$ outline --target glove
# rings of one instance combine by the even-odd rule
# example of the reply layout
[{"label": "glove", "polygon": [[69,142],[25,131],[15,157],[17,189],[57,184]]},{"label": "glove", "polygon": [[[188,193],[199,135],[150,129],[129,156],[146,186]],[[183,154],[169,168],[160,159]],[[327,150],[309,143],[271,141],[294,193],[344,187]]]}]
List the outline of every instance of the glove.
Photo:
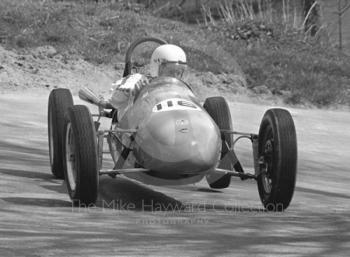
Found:
[{"label": "glove", "polygon": [[116,87],[116,90],[124,92],[125,94],[129,94],[134,95],[136,91],[137,92],[147,84],[148,84],[148,80],[144,75],[137,73],[128,76],[117,81],[116,83],[112,84],[112,85]]},{"label": "glove", "polygon": [[144,75],[140,74],[132,74],[115,82],[113,85],[115,89],[112,89],[112,95],[110,101],[109,99],[110,103],[115,107],[113,108],[121,109],[125,109],[128,104],[132,101],[137,92],[143,88],[144,86],[148,84],[148,80],[147,79]]}]

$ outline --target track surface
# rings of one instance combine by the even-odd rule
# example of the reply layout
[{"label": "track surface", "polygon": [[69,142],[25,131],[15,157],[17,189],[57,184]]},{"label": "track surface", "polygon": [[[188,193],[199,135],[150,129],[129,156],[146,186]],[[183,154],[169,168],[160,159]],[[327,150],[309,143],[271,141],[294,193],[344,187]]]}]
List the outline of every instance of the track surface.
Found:
[{"label": "track surface", "polygon": [[[348,112],[291,109],[298,133],[299,167],[296,191],[291,205],[287,211],[281,214],[266,213],[262,210],[255,182],[233,179],[230,188],[220,191],[209,190],[205,182],[191,186],[166,188],[145,186],[123,178],[113,179],[106,177],[101,179],[98,206],[91,208],[72,208],[64,183],[53,178],[50,171],[48,157],[46,113],[47,109],[47,96],[22,96],[0,95],[0,108],[0,256],[133,256],[138,255],[161,256],[323,256],[349,256],[350,250],[350,146],[350,116]],[[235,130],[257,132],[259,124],[266,107],[246,104],[231,104],[231,108]],[[247,159],[249,151],[247,144],[241,143],[238,150],[243,162],[249,166]],[[183,211],[176,210],[181,203],[188,207]]]}]

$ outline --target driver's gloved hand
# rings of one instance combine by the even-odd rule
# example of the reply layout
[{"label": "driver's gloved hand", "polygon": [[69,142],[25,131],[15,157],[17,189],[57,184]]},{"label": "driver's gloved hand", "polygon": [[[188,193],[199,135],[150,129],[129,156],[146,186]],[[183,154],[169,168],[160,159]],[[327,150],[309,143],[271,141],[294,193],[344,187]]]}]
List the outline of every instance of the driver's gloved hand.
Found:
[{"label": "driver's gloved hand", "polygon": [[124,92],[124,94],[129,95],[133,95],[143,87],[148,84],[148,80],[144,75],[137,73],[128,76],[119,80],[115,83],[112,85],[116,88],[114,89],[120,91]]},{"label": "driver's gloved hand", "polygon": [[113,85],[112,93],[111,97],[109,101],[114,108],[118,109],[118,112],[120,112],[120,117],[122,117],[126,109],[129,105],[133,103],[134,98],[138,93],[140,89],[144,87],[148,83],[148,79],[144,75],[136,73],[138,74],[133,74],[119,80],[115,83]]}]

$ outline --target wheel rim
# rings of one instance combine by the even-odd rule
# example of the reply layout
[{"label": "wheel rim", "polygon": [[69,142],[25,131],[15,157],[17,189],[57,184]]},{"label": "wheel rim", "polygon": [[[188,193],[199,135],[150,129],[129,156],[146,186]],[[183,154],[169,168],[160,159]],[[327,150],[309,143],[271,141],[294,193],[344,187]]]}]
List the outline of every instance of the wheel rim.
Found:
[{"label": "wheel rim", "polygon": [[53,123],[52,123],[53,121],[51,111],[50,109],[49,116],[49,152],[50,164],[52,167],[53,163],[54,148],[53,145]]},{"label": "wheel rim", "polygon": [[76,187],[76,180],[77,176],[76,167],[76,156],[74,142],[74,137],[73,132],[71,127],[71,123],[68,123],[67,128],[66,138],[65,142],[66,146],[66,161],[67,167],[66,165],[67,177],[68,183],[72,191],[75,191]]},{"label": "wheel rim", "polygon": [[274,153],[273,144],[273,135],[272,130],[270,127],[268,131],[267,131],[263,146],[262,158],[263,162],[262,175],[262,183],[264,190],[266,194],[270,194],[272,190],[272,183],[273,183],[272,179],[272,175],[273,169],[272,171],[273,165],[272,166],[273,158],[273,151]]}]

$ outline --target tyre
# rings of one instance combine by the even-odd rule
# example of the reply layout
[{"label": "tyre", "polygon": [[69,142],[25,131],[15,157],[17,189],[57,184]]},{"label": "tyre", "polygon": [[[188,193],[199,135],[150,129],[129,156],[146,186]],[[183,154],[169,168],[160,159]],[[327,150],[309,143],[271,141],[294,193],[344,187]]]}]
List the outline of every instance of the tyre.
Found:
[{"label": "tyre", "polygon": [[64,125],[64,117],[66,112],[69,107],[73,106],[73,99],[71,94],[69,90],[62,88],[52,90],[49,96],[48,109],[48,133],[49,149],[49,153],[51,169],[52,174],[57,178],[62,179],[64,178],[63,165],[63,148],[62,144]]},{"label": "tyre", "polygon": [[[223,97],[211,97],[206,99],[203,106],[204,108],[215,122],[219,128],[219,129],[223,129],[232,130],[232,123],[230,111],[228,105],[226,101]],[[230,185],[231,180],[231,176],[227,174],[223,174],[222,172],[210,172],[206,177],[208,183],[211,188],[219,189],[226,188]],[[232,170],[232,163],[227,159],[223,159],[227,152],[225,147],[223,147],[225,142],[226,141],[230,148],[233,140],[232,135],[228,134],[222,134],[223,143],[220,163],[219,168],[225,169]]]},{"label": "tyre", "polygon": [[64,137],[63,141],[65,157],[64,160],[64,165],[65,179],[69,195],[75,205],[85,205],[87,206],[96,202],[98,191],[99,176],[98,171],[98,162],[97,151],[96,134],[92,117],[88,108],[83,105],[76,105],[68,109],[66,116],[65,123]]},{"label": "tyre", "polygon": [[264,115],[259,130],[258,149],[260,165],[260,173],[258,176],[257,181],[258,189],[261,201],[267,211],[284,211],[289,205],[293,196],[295,186],[297,169],[297,144],[296,133],[294,123],[290,114],[287,110],[279,109],[269,109]]}]

